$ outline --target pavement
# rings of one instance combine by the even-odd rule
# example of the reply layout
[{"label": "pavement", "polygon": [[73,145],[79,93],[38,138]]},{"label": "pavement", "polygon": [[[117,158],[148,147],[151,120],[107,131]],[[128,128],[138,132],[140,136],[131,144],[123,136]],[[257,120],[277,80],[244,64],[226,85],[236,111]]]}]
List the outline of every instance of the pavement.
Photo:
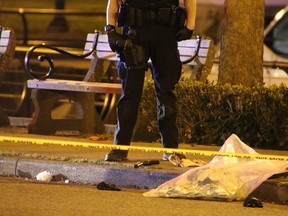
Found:
[{"label": "pavement", "polygon": [[[103,182],[114,185],[118,188],[147,189],[153,189],[165,182],[179,176],[194,167],[177,167],[170,162],[162,160],[162,153],[158,152],[130,151],[128,155],[128,161],[120,162],[107,162],[103,160],[105,155],[110,150],[104,149],[76,146],[46,145],[38,145],[25,141],[9,142],[1,140],[0,145],[0,175],[5,176],[13,176],[30,179],[35,179],[38,174],[44,171],[50,172],[53,176],[53,181],[68,181],[72,183],[96,185]],[[288,173],[280,175],[275,175],[261,184],[251,195],[263,201],[288,205]],[[112,145],[113,137],[105,136],[104,139],[100,136],[82,137],[76,134],[63,134],[52,136],[47,136],[32,134],[28,134],[26,127],[12,127],[0,127],[0,136],[6,136],[12,138],[32,138],[52,140],[61,140],[67,142],[71,141],[75,142],[86,142],[90,144],[96,143]],[[186,149],[212,151],[218,151],[221,147],[210,145],[202,145],[180,144],[179,149]],[[282,151],[255,149],[259,154],[280,155],[288,156],[288,151]],[[134,165],[138,162],[147,160],[159,160],[159,164],[134,168]],[[161,147],[160,143],[154,143],[136,142],[130,145],[140,147]],[[187,157],[192,161],[202,161],[208,163],[213,157],[201,156],[189,156]]]}]

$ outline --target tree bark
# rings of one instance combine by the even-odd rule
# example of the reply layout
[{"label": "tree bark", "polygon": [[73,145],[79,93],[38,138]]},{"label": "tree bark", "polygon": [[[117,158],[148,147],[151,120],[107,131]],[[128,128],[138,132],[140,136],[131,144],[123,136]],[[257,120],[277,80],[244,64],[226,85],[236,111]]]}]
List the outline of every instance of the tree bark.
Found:
[{"label": "tree bark", "polygon": [[223,35],[221,41],[221,48],[219,69],[218,82],[220,84],[230,83],[231,84],[239,84],[245,86],[252,86],[258,83],[263,83],[263,42],[264,20],[264,0],[225,0],[224,7],[224,17],[222,29]]}]

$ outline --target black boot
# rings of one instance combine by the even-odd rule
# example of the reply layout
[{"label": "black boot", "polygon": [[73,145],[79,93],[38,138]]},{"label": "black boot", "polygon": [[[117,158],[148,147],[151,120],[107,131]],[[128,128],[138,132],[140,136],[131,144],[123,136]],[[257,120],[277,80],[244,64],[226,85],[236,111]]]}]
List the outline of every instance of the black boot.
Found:
[{"label": "black boot", "polygon": [[114,149],[112,150],[107,154],[105,156],[105,161],[113,161],[120,162],[124,160],[127,160],[128,151],[126,150],[118,150]]}]

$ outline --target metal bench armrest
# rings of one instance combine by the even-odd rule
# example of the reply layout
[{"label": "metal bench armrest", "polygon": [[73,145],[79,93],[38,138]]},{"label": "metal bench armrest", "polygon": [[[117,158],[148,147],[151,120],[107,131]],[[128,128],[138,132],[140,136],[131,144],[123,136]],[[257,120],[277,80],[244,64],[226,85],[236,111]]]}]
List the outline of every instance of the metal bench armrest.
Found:
[{"label": "metal bench armrest", "polygon": [[34,45],[26,52],[25,57],[24,63],[25,67],[25,71],[28,75],[29,77],[40,80],[44,80],[48,78],[54,71],[54,64],[52,59],[44,54],[38,56],[38,61],[42,62],[46,60],[47,61],[49,65],[49,69],[47,73],[46,74],[42,76],[36,75],[34,71],[31,69],[30,64],[30,60],[32,55],[34,51],[40,48],[44,48],[52,50],[61,54],[69,56],[75,58],[83,59],[93,54],[93,53],[96,49],[97,44],[99,35],[99,31],[95,31],[95,35],[92,48],[90,51],[80,55],[77,55],[64,50],[56,47],[47,45],[43,43],[43,44]]}]

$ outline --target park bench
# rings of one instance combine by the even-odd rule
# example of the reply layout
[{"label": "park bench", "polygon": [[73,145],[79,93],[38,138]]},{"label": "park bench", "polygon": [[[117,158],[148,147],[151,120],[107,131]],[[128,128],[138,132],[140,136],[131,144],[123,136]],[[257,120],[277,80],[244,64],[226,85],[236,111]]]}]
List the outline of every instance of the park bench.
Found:
[{"label": "park bench", "polygon": [[[15,52],[16,40],[14,31],[12,29],[0,26],[0,85],[3,85],[3,79],[9,64],[13,57]],[[6,126],[10,124],[7,114],[4,110],[1,104],[0,105],[0,125],[2,126]]]},{"label": "park bench", "polygon": [[15,34],[13,30],[5,27],[1,27],[0,25],[0,77],[1,77],[0,81],[2,81],[3,75],[4,74],[9,63],[13,57],[15,52],[16,41]]},{"label": "park bench", "polygon": [[[114,98],[109,101],[108,108],[108,112],[112,111],[115,105],[117,95],[121,94],[121,85],[116,77],[112,77],[105,81],[101,80],[103,73],[103,62],[116,63],[118,60],[117,54],[111,51],[108,42],[107,34],[97,31],[88,34],[83,54],[79,55],[72,54],[60,49],[43,44],[35,45],[28,50],[25,57],[25,63],[26,71],[31,78],[27,80],[27,87],[31,89],[31,97],[34,107],[34,111],[31,123],[28,127],[28,133],[45,134],[53,134],[58,131],[65,130],[71,131],[75,130],[83,133],[87,133],[91,134],[104,132],[105,126],[95,108],[95,94],[108,94]],[[50,49],[56,52],[74,57],[87,59],[91,61],[90,66],[83,80],[73,80],[53,79],[54,67],[53,61],[45,55],[38,56],[38,60],[42,61],[46,60],[49,64],[49,69],[47,73],[39,75],[31,69],[30,60],[33,54],[40,48]],[[197,37],[197,38],[179,42],[179,50],[181,59],[184,64],[194,67],[199,71],[211,70],[214,58],[213,42],[208,38]],[[77,113],[78,118],[64,119],[53,118],[51,113],[56,104],[64,98],[77,103],[82,108]]]}]

